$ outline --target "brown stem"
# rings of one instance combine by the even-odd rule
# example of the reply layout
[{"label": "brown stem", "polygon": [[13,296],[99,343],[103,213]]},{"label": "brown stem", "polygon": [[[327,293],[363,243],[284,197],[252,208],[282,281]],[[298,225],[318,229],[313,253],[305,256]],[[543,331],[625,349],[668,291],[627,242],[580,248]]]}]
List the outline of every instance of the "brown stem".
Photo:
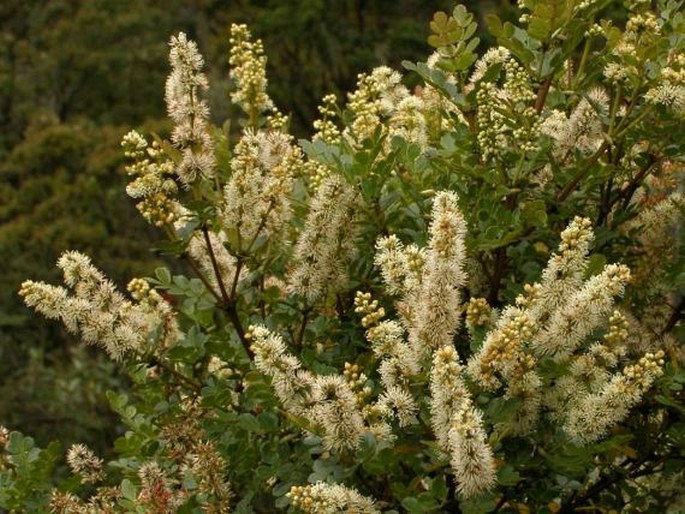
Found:
[{"label": "brown stem", "polygon": [[242,270],[243,264],[242,259],[238,258],[236,263],[235,272],[231,286],[231,290],[230,293],[229,298],[231,302],[235,302],[237,288],[239,281],[240,274]]},{"label": "brown stem", "polygon": [[593,165],[598,161],[601,156],[610,145],[608,141],[604,141],[594,154],[590,157],[584,166],[571,180],[562,190],[557,197],[557,202],[562,202],[567,199],[590,170]]},{"label": "brown stem", "polygon": [[206,226],[202,226],[202,230],[205,242],[206,243],[212,266],[221,294],[222,299],[224,304],[229,304],[230,302],[229,297],[225,288],[221,274],[213,249]]},{"label": "brown stem", "polygon": [[578,495],[573,495],[564,503],[558,514],[569,514],[573,512],[584,503],[616,483],[623,479],[632,479],[649,474],[671,457],[670,455],[664,455],[649,463],[651,457],[655,457],[654,453],[655,447],[642,458],[634,462],[630,468],[624,472],[620,473],[615,472],[610,475],[606,475],[585,492]]},{"label": "brown stem", "polygon": [[237,261],[236,272],[234,279],[234,283],[231,296],[229,296],[223,283],[217,262],[212,247],[207,228],[203,226],[202,230],[212,265],[221,293],[223,307],[236,331],[241,343],[250,359],[255,356],[250,348],[250,344],[245,335],[237,310],[234,294],[240,272],[241,261]]},{"label": "brown stem", "polygon": [[540,114],[545,104],[546,100],[552,81],[552,76],[550,76],[542,83],[538,91],[535,103],[535,109],[536,113]]},{"label": "brown stem", "polygon": [[660,161],[650,154],[648,163],[643,166],[633,178],[627,187],[622,191],[619,194],[612,204],[612,207],[622,196],[624,199],[622,205],[623,210],[627,208],[634,193],[641,184],[644,179]]},{"label": "brown stem", "polygon": [[249,254],[260,233],[265,226],[268,220],[268,216],[275,206],[275,200],[271,200],[268,208],[264,215],[260,221],[260,223],[257,228],[254,235],[251,240],[244,252],[245,254]]},{"label": "brown stem", "polygon": [[252,361],[254,357],[254,354],[250,347],[250,343],[245,335],[245,332],[239,317],[235,303],[232,302],[226,306],[225,310],[231,322],[235,329],[240,341],[248,356]]},{"label": "brown stem", "polygon": [[506,266],[506,254],[507,246],[502,246],[504,247],[497,248],[495,252],[495,258],[494,269],[491,281],[489,294],[487,300],[490,305],[497,305],[499,291],[501,287],[501,283]]},{"label": "brown stem", "polygon": [[302,320],[295,342],[296,348],[301,348],[306,328],[308,321],[308,316],[311,311],[311,307],[306,307],[303,311]]},{"label": "brown stem", "polygon": [[155,359],[153,363],[168,372],[181,381],[188,385],[197,392],[200,393],[202,387],[201,383],[179,372],[171,366],[167,365],[163,361]]},{"label": "brown stem", "polygon": [[685,299],[681,298],[679,302],[675,307],[669,319],[664,327],[661,332],[661,336],[662,336],[671,331],[682,317],[683,313],[685,313]]},{"label": "brown stem", "polygon": [[213,286],[212,286],[198,267],[191,257],[186,254],[185,257],[186,262],[187,262],[196,275],[205,286],[206,288],[212,295],[217,301],[220,305],[223,301],[220,295],[216,293]]},{"label": "brown stem", "polygon": [[610,178],[606,183],[601,185],[601,201],[596,226],[601,226],[607,218],[611,210],[613,204],[611,201],[611,194],[613,183],[613,178]]}]

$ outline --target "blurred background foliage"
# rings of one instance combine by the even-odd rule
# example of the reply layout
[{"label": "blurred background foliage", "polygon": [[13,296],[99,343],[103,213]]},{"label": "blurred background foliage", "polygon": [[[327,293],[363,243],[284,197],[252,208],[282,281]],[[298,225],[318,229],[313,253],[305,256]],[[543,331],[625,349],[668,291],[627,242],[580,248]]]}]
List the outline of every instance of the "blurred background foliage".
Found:
[{"label": "blurred background foliage", "polygon": [[[42,447],[55,438],[67,446],[76,441],[87,442],[97,453],[104,454],[118,429],[103,392],[125,387],[124,379],[116,375],[115,368],[93,352],[80,350],[61,326],[31,314],[16,296],[20,283],[27,278],[58,282],[54,263],[64,249],[80,250],[92,256],[94,263],[123,287],[133,276],[146,276],[159,262],[148,249],[157,236],[139,217],[124,190],[126,181],[118,142],[131,127],[164,134],[167,128],[162,92],[167,72],[167,45],[170,35],[181,30],[197,41],[206,58],[211,87],[210,102],[215,123],[222,123],[232,115],[227,97],[230,86],[227,67],[229,23],[248,23],[255,35],[263,39],[268,58],[269,92],[283,112],[291,115],[291,130],[297,137],[306,137],[321,96],[333,91],[340,99],[353,87],[358,73],[384,63],[398,69],[400,60],[424,60],[428,54],[428,22],[436,10],[451,10],[455,2],[415,0],[3,0],[0,4],[0,253],[4,261],[0,281],[0,423],[34,436]],[[513,8],[506,0],[464,2],[480,18],[495,9],[503,19],[511,19]]]}]

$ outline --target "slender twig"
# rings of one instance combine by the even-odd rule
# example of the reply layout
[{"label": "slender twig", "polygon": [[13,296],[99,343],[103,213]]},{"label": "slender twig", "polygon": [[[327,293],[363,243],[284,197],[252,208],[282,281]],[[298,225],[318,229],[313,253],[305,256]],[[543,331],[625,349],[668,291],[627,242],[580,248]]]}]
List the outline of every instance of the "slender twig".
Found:
[{"label": "slender twig", "polygon": [[537,114],[541,113],[544,107],[546,100],[552,81],[552,76],[550,76],[542,83],[538,91],[535,103],[535,110]]},{"label": "slender twig", "polygon": [[[239,317],[234,296],[230,296],[225,288],[214,252],[212,247],[207,228],[203,225],[202,230],[207,247],[211,262],[221,293],[223,307],[236,331],[242,345],[251,360],[254,355],[250,348],[250,344],[245,335],[245,332]],[[236,266],[236,273],[233,284],[237,284],[238,277],[240,272],[241,261],[239,260]]]},{"label": "slender twig", "polygon": [[247,338],[238,314],[237,309],[235,303],[230,303],[225,310],[229,318],[235,329],[241,343],[246,352],[250,359],[253,359],[254,354],[250,347],[250,343]]},{"label": "slender twig", "polygon": [[601,156],[610,145],[608,141],[605,140],[597,150],[588,160],[585,164],[562,190],[557,197],[557,202],[562,202],[567,199],[590,170],[593,165],[598,161]]},{"label": "slender twig", "polygon": [[[616,133],[614,137],[616,139],[620,138],[626,131],[636,124],[644,119],[653,110],[653,106],[649,105],[642,110],[636,117],[629,121],[620,123],[616,130]],[[625,120],[628,118],[624,118],[624,122]]]},{"label": "slender twig", "polygon": [[503,246],[495,250],[494,269],[492,276],[488,298],[488,303],[491,305],[496,305],[498,300],[499,292],[501,285],[502,278],[503,278],[507,260],[506,255],[507,246]]},{"label": "slender twig", "polygon": [[638,172],[625,189],[623,189],[615,199],[610,206],[611,208],[622,196],[624,199],[622,205],[623,210],[627,208],[634,193],[641,184],[644,179],[656,166],[661,161],[650,154],[649,160]]},{"label": "slender twig", "polygon": [[685,313],[685,299],[681,298],[678,304],[674,308],[672,313],[669,319],[664,327],[661,332],[661,337],[667,333],[674,328],[677,323],[681,320],[683,313]]},{"label": "slender twig", "polygon": [[608,216],[611,211],[611,206],[613,205],[611,201],[611,194],[613,183],[613,178],[609,178],[609,180],[605,183],[600,186],[601,200],[596,226],[601,226],[608,217]]},{"label": "slender twig", "polygon": [[580,78],[583,72],[589,56],[591,44],[591,38],[587,38],[584,45],[583,52],[581,58],[573,83],[574,86],[577,86],[579,78]]},{"label": "slender twig", "polygon": [[197,276],[207,289],[217,301],[218,303],[222,303],[224,301],[221,297],[214,289],[207,279],[190,256],[186,254],[185,259],[186,261]]},{"label": "slender twig", "polygon": [[237,258],[236,261],[235,271],[231,286],[231,290],[229,296],[229,302],[235,302],[237,289],[241,272],[242,272],[243,263],[242,258]]},{"label": "slender twig", "polygon": [[228,305],[230,302],[230,300],[223,281],[219,267],[216,259],[207,228],[203,225],[202,230],[204,238],[208,251],[213,270],[219,287],[224,304]]},{"label": "slender twig", "polygon": [[265,213],[260,221],[260,223],[257,228],[254,235],[251,240],[244,252],[245,254],[249,254],[253,246],[257,240],[260,233],[265,226],[268,220],[268,216],[275,206],[275,200],[271,200],[267,209]]},{"label": "slender twig", "polygon": [[295,344],[297,348],[301,348],[306,328],[308,321],[308,316],[311,311],[311,307],[308,306],[303,309],[302,314],[302,320],[297,336],[295,340]]},{"label": "slender twig", "polygon": [[609,127],[608,132],[611,133],[613,129],[617,112],[618,112],[620,102],[622,93],[622,88],[620,82],[616,88],[614,99],[611,107],[610,114]]},{"label": "slender twig", "polygon": [[164,363],[163,361],[155,359],[153,363],[188,385],[197,392],[201,391],[202,384],[199,382],[181,373],[175,369],[171,366]]},{"label": "slender twig", "polygon": [[666,461],[672,455],[664,455],[649,463],[650,459],[655,456],[653,452],[656,448],[655,446],[644,456],[640,459],[635,461],[629,469],[621,472],[622,473],[615,472],[610,475],[606,475],[582,494],[574,494],[564,503],[559,511],[560,514],[571,513],[575,511],[577,506],[581,505],[586,501],[591,499],[595,496],[623,479],[632,479],[649,474]]}]

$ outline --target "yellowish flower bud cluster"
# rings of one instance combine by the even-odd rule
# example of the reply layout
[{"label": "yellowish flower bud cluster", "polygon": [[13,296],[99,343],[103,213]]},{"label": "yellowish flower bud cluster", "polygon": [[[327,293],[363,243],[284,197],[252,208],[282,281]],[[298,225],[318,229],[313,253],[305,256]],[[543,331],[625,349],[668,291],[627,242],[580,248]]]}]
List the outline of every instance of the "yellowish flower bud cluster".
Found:
[{"label": "yellowish flower bud cluster", "polygon": [[609,318],[609,329],[603,337],[605,343],[611,347],[614,347],[625,344],[628,334],[629,323],[625,316],[619,310],[615,310]]},{"label": "yellowish flower bud cluster", "polygon": [[597,2],[597,0],[582,0],[581,2],[576,5],[574,10],[577,12],[580,11],[589,9],[591,6]]},{"label": "yellowish flower bud cluster", "polygon": [[339,484],[329,484],[321,482],[305,486],[293,486],[286,495],[290,499],[293,506],[307,514],[380,514],[380,510],[376,508],[372,499],[362,496],[355,488],[349,488]]},{"label": "yellowish flower bud cluster", "polygon": [[132,130],[123,136],[121,143],[125,156],[136,161],[144,157],[148,144],[143,136],[135,130]]},{"label": "yellowish flower bud cluster", "polygon": [[276,107],[273,107],[270,114],[266,116],[266,125],[267,129],[273,130],[278,132],[287,133],[287,129],[290,122],[289,116],[285,115],[279,111]]},{"label": "yellowish flower bud cluster", "polygon": [[264,54],[263,42],[259,39],[252,41],[252,35],[245,24],[232,24],[230,30],[230,41],[231,47],[229,61],[231,67],[230,76],[236,83],[236,90],[231,95],[231,100],[242,108],[249,117],[252,127],[256,126],[257,116],[273,108],[273,103],[266,92],[267,82],[265,69],[267,60]]},{"label": "yellowish flower bud cluster", "polygon": [[347,107],[353,115],[353,120],[349,128],[345,130],[344,135],[354,143],[358,143],[372,136],[381,123],[382,119],[391,115],[402,100],[409,95],[408,90],[401,83],[401,75],[384,65],[375,69],[369,74],[358,74],[357,91],[349,94]]},{"label": "yellowish flower bud cluster", "polygon": [[588,240],[588,232],[592,225],[591,221],[587,218],[576,217],[566,230],[561,233],[561,242],[559,246],[559,251],[566,255],[574,254],[579,251],[585,251],[585,246]]},{"label": "yellowish flower bud cluster", "polygon": [[605,33],[605,29],[601,24],[597,23],[593,23],[586,31],[585,33],[585,37],[596,37],[603,36]]},{"label": "yellowish flower bud cluster", "polygon": [[643,54],[643,50],[656,43],[661,34],[662,25],[654,13],[646,11],[645,12],[633,13],[629,18],[626,24],[626,29],[619,39],[613,42],[610,56],[611,60],[605,65],[604,76],[611,81],[617,83],[625,81],[631,82],[640,80],[650,62],[646,58],[638,59],[634,58]]},{"label": "yellowish flower bud cluster", "polygon": [[377,300],[371,300],[371,293],[362,293],[361,291],[357,291],[355,297],[354,303],[355,307],[355,312],[364,315],[361,321],[361,323],[364,328],[368,328],[378,323],[385,315],[385,311],[383,307],[379,305]]},{"label": "yellowish flower bud cluster", "polygon": [[358,404],[362,407],[366,399],[371,393],[371,388],[365,385],[368,380],[365,374],[361,370],[358,364],[353,364],[345,361],[343,374],[350,388],[355,394]]},{"label": "yellowish flower bud cluster", "polygon": [[492,309],[485,298],[471,298],[466,308],[466,322],[469,327],[484,327],[490,323],[492,315]]},{"label": "yellowish flower bud cluster", "polygon": [[480,85],[476,95],[478,106],[477,120],[478,128],[477,141],[484,160],[488,160],[497,156],[500,149],[507,147],[508,143],[506,134],[508,128],[505,121],[505,116],[500,112],[497,97],[497,88],[493,83],[489,82]]},{"label": "yellowish flower bud cluster", "polygon": [[520,380],[524,373],[534,368],[536,361],[533,357],[524,353],[523,349],[526,343],[531,340],[536,330],[535,324],[528,316],[526,312],[510,307],[502,316],[499,321],[496,329],[488,333],[481,349],[469,361],[468,370],[473,379],[486,389],[491,390],[497,389],[502,383],[500,378],[507,382]]},{"label": "yellowish flower bud cluster", "polygon": [[524,292],[516,298],[516,305],[521,308],[530,308],[539,300],[542,287],[538,282],[533,284],[525,284],[523,288]]},{"label": "yellowish flower bud cluster", "polygon": [[623,374],[630,382],[635,387],[642,391],[650,387],[655,377],[657,377],[663,374],[662,368],[665,362],[663,358],[665,354],[661,349],[655,353],[647,353],[635,364],[626,366],[623,370]]},{"label": "yellowish flower bud cluster", "polygon": [[139,301],[147,297],[150,292],[150,286],[146,279],[140,278],[135,278],[128,282],[127,289],[128,291],[134,299]]},{"label": "yellowish flower bud cluster", "polygon": [[640,32],[640,31],[654,35],[660,34],[661,30],[661,23],[653,12],[646,12],[633,14],[628,20],[626,24],[626,31],[636,33]]},{"label": "yellowish flower bud cluster", "polygon": [[506,52],[499,50],[483,57],[489,57],[479,65],[471,79],[472,84],[479,80],[490,66],[497,62],[502,62],[505,73],[504,83],[500,89],[495,82],[480,83],[476,95],[478,107],[477,118],[478,130],[477,141],[484,160],[498,157],[508,149],[517,149],[522,152],[530,152],[536,150],[542,124],[539,116],[530,103],[537,97],[531,86],[530,78],[526,70]]},{"label": "yellowish flower bud cluster", "polygon": [[507,100],[515,103],[519,102],[525,104],[535,99],[536,95],[531,87],[529,75],[523,67],[514,59],[509,59],[504,62],[505,79],[503,92]]},{"label": "yellowish flower bud cluster", "polygon": [[331,144],[337,143],[341,137],[341,133],[339,129],[333,121],[337,114],[337,97],[333,94],[328,94],[322,99],[322,103],[318,108],[321,118],[313,121],[313,127],[316,131],[312,139],[315,140],[321,140]]},{"label": "yellowish flower bud cluster", "polygon": [[156,140],[150,147],[144,137],[135,131],[131,131],[124,136],[121,144],[127,157],[135,161],[125,167],[128,175],[135,178],[126,186],[127,194],[133,198],[142,200],[137,204],[137,208],[148,222],[157,226],[169,225],[178,219],[179,206],[173,199],[179,189],[173,177],[176,171],[174,164],[164,153]]},{"label": "yellowish flower bud cluster", "polygon": [[150,223],[158,227],[162,227],[166,225],[171,225],[179,219],[176,209],[177,204],[166,195],[162,193],[154,193],[137,204],[136,207],[143,217]]}]

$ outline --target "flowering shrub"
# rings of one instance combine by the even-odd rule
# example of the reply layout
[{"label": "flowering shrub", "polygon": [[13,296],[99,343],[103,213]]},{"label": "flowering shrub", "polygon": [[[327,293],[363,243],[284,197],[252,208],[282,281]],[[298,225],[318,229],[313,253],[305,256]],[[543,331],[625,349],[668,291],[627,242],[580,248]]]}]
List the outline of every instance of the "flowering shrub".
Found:
[{"label": "flowering shrub", "polygon": [[129,372],[134,384],[130,395],[110,395],[111,405],[128,427],[107,463],[82,444],[71,447],[65,458],[75,477],[53,485],[50,477],[58,449],[36,449],[29,437],[1,431],[0,507],[62,513],[113,512],[430,512],[659,512],[679,510],[685,500],[682,297],[685,275],[679,224],[685,202],[681,192],[685,106],[685,20],[678,1],[662,2],[654,12],[646,2],[627,2],[624,29],[601,17],[607,1],[524,1],[519,27],[489,14],[487,26],[500,45],[479,56],[474,19],[463,6],[434,14],[429,41],[436,51],[425,63],[404,63],[425,82],[410,92],[399,73],[383,66],[358,77],[358,87],[341,107],[334,96],[324,98],[312,140],[296,142],[287,132],[288,121],[268,97],[262,46],[243,25],[231,27],[232,99],[245,113],[239,134],[213,127],[202,94],[208,85],[196,45],[183,34],[172,38],[166,102],[175,127],[168,141],[131,131],[122,142],[131,178],[127,191],[146,220],[162,230],[166,238],[155,247],[185,262],[189,277],[158,268],[153,277],[132,279],[124,296],[85,255],[67,251],[59,261],[66,287],[26,281],[19,292],[27,304],[103,350]]}]

